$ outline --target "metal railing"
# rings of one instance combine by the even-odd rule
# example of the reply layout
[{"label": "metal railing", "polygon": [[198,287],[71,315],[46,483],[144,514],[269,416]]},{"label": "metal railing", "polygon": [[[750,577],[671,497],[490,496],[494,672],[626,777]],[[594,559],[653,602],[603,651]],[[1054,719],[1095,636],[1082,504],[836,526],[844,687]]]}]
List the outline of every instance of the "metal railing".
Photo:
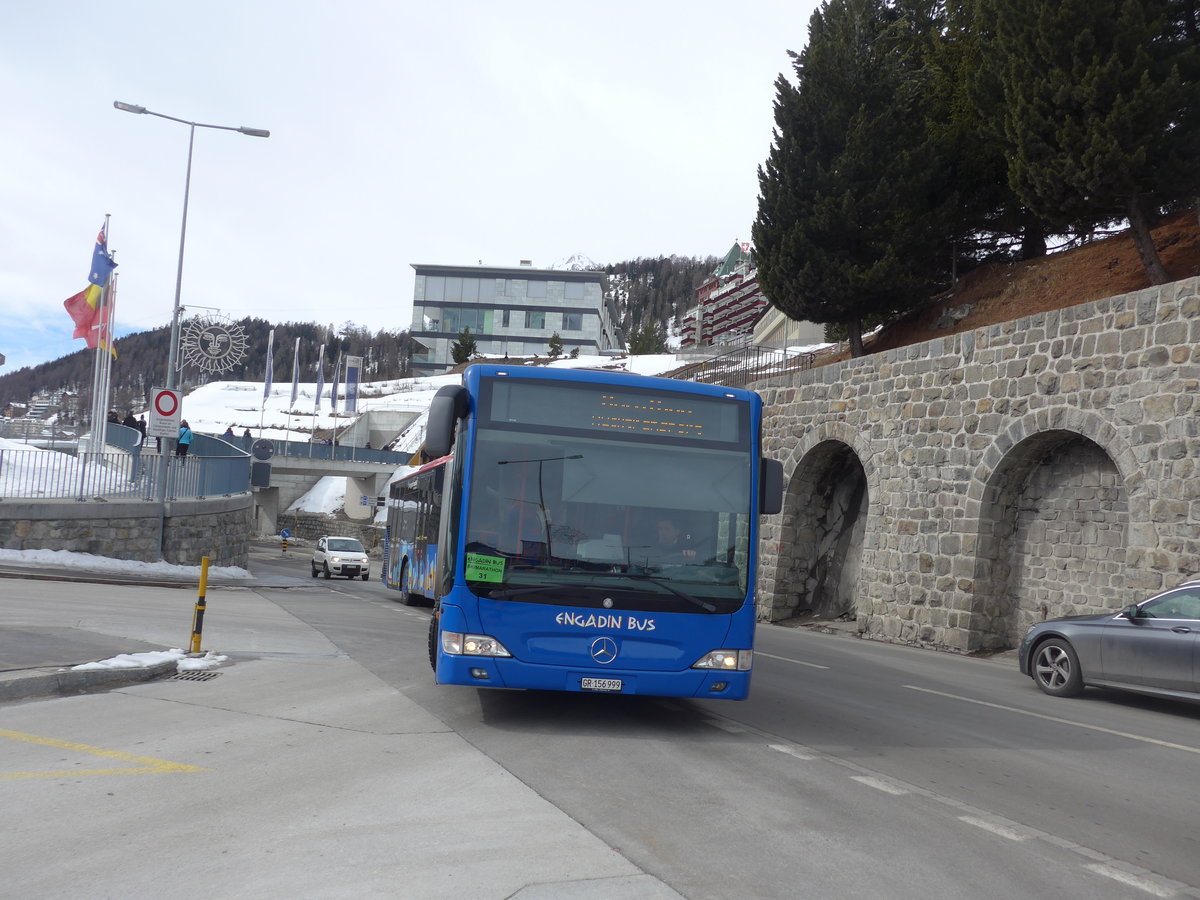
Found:
[{"label": "metal railing", "polygon": [[[159,454],[150,447],[139,451],[82,452],[78,457],[53,451],[31,450],[0,450],[0,500],[46,499],[154,501],[158,498]],[[165,497],[169,500],[200,499],[249,492],[249,457],[239,452],[236,456],[189,456],[167,460]]]},{"label": "metal railing", "polygon": [[[398,466],[406,464],[413,454],[377,449],[352,446],[341,444],[337,445],[299,441],[286,441],[272,438],[275,456],[356,462],[378,463],[384,465]],[[248,452],[252,447],[255,440],[236,437],[232,439],[210,439]]]},{"label": "metal railing", "polygon": [[799,351],[750,345],[736,348],[703,361],[687,365],[668,373],[664,377],[743,388],[758,380],[780,376],[788,372],[813,368],[818,354],[813,351]]}]

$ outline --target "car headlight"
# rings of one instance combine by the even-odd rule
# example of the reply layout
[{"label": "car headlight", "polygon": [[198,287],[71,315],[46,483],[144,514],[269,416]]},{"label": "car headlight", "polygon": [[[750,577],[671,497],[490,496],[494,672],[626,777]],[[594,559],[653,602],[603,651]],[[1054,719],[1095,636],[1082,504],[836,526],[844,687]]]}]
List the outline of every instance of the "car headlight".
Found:
[{"label": "car headlight", "polygon": [[751,669],[753,656],[753,650],[747,650],[720,649],[712,651],[693,664],[692,668],[731,671],[747,671]]},{"label": "car headlight", "polygon": [[508,650],[498,641],[490,636],[442,631],[441,640],[443,651],[449,654],[456,655],[497,657],[512,657]]},{"label": "car headlight", "polygon": [[341,562],[341,558],[338,556],[332,556],[330,558],[333,563],[337,564]]}]

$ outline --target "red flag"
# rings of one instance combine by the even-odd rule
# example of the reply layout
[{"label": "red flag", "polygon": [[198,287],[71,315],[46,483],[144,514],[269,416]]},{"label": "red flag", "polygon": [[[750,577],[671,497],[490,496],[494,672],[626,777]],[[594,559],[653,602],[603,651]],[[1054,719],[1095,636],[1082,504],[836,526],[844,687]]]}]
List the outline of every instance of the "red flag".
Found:
[{"label": "red flag", "polygon": [[64,301],[64,306],[75,323],[75,327],[72,338],[84,338],[89,349],[95,349],[98,343],[101,320],[101,309],[100,300],[102,289],[90,283],[87,288]]},{"label": "red flag", "polygon": [[94,349],[99,345],[112,350],[108,336],[101,334],[105,325],[102,306],[104,291],[109,282],[112,271],[116,265],[108,252],[106,231],[103,227],[98,234],[94,249],[88,287],[64,301],[64,306],[75,324],[73,339],[84,338],[88,349]]}]

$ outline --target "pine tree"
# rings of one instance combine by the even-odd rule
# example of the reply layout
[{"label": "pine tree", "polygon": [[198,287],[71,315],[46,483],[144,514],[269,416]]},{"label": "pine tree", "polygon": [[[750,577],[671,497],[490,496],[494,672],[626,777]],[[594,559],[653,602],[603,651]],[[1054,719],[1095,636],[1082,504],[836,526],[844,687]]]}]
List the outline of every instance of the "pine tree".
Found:
[{"label": "pine tree", "polygon": [[563,340],[557,331],[550,336],[548,344],[549,348],[549,355],[551,359],[557,359],[563,354],[564,346]]},{"label": "pine tree", "polygon": [[753,234],[760,285],[772,303],[793,318],[847,326],[852,355],[862,356],[862,322],[869,317],[895,314],[925,302],[949,267],[948,240],[953,204],[937,148],[927,132],[921,44],[936,21],[934,0],[915,0],[902,4],[880,0],[829,0],[811,17],[809,46],[795,59],[796,87],[781,76],[777,81],[775,140],[765,166],[759,169],[760,199]]},{"label": "pine tree", "polygon": [[450,350],[453,361],[459,364],[467,362],[477,353],[477,344],[468,327],[463,329],[459,334],[456,341],[452,343]]},{"label": "pine tree", "polygon": [[635,327],[630,336],[628,344],[628,351],[630,355],[641,355],[662,353],[667,351],[666,335],[665,330],[660,323],[647,317],[642,323]]},{"label": "pine tree", "polygon": [[980,0],[983,13],[995,29],[997,45],[1004,59],[1003,84],[1006,107],[1006,135],[1014,149],[1008,179],[1020,197],[1035,212],[1062,225],[1087,226],[1128,218],[1144,267],[1152,284],[1169,280],[1149,234],[1153,218],[1183,197],[1194,198],[1200,185],[1194,158],[1198,148],[1196,90],[1196,42],[1186,36],[1187,5],[1167,0]]}]

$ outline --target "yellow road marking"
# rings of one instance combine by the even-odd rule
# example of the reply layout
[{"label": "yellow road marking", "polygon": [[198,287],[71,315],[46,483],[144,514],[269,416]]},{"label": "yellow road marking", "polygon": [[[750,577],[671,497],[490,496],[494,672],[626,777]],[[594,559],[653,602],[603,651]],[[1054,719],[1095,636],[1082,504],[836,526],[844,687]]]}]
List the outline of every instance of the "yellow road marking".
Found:
[{"label": "yellow road marking", "polygon": [[19,779],[75,777],[89,775],[173,774],[212,771],[205,768],[153,758],[137,756],[120,751],[104,749],[88,745],[24,733],[0,729],[0,738],[7,738],[33,744],[58,748],[116,760],[140,764],[135,767],[54,770],[50,771],[0,773],[0,780],[15,780]]}]

